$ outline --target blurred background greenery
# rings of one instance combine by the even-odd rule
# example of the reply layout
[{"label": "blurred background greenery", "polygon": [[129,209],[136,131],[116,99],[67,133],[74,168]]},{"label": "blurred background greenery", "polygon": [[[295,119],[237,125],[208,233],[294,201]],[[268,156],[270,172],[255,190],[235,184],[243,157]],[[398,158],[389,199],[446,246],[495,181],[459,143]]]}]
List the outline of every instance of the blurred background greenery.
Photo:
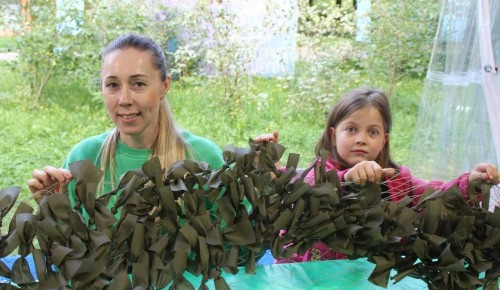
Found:
[{"label": "blurred background greenery", "polygon": [[[99,88],[99,66],[101,49],[113,38],[125,32],[134,32],[148,35],[164,45],[169,58],[171,71],[175,78],[168,97],[178,123],[182,128],[211,139],[222,147],[229,144],[246,147],[249,138],[276,130],[280,132],[280,142],[287,147],[287,153],[300,153],[300,166],[305,167],[314,156],[314,146],[322,131],[329,109],[342,94],[355,87],[373,87],[383,89],[390,95],[394,124],[391,140],[393,157],[400,165],[407,162],[413,140],[418,108],[439,14],[440,1],[424,1],[388,0],[372,1],[369,13],[368,39],[358,42],[356,24],[359,1],[297,1],[296,48],[297,55],[294,72],[285,76],[263,77],[245,73],[247,42],[232,38],[232,32],[242,29],[229,9],[213,9],[214,5],[233,1],[197,1],[193,9],[188,12],[166,5],[168,1],[152,0],[142,2],[110,0],[105,1],[89,0],[82,1],[84,9],[66,9],[66,15],[76,19],[77,30],[67,31],[59,25],[61,20],[56,15],[58,0],[4,1],[0,6],[18,7],[19,14],[3,13],[0,30],[6,32],[0,40],[0,54],[15,53],[14,59],[0,61],[0,188],[17,185],[22,187],[21,201],[33,204],[26,182],[34,169],[49,165],[60,166],[71,147],[82,139],[102,132],[112,127],[102,104]],[[216,45],[207,46],[201,40],[207,38],[208,30],[216,40]],[[267,25],[277,25],[270,16]],[[277,7],[264,5],[270,12]],[[175,39],[176,50],[170,48]],[[206,65],[213,69],[207,74]],[[184,37],[187,30],[190,35],[188,39]]]}]

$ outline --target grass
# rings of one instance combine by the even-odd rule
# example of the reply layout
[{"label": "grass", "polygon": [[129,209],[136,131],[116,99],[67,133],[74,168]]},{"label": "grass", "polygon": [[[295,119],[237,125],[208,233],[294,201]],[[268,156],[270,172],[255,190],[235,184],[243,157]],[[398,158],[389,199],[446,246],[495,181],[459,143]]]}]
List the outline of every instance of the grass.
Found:
[{"label": "grass", "polygon": [[423,81],[419,79],[410,79],[399,83],[394,95],[390,98],[391,106],[391,111],[393,119],[393,127],[390,139],[391,153],[394,161],[399,164],[407,165],[410,157],[416,125],[419,105],[423,91]]},{"label": "grass", "polygon": [[[111,127],[110,123],[102,106],[97,106],[86,100],[91,94],[83,94],[76,84],[70,84],[65,87],[57,87],[53,84],[47,88],[47,97],[43,104],[34,109],[30,108],[31,100],[20,93],[21,88],[20,76],[10,72],[10,66],[0,62],[0,75],[7,76],[6,82],[2,81],[3,86],[0,95],[0,148],[3,157],[0,161],[0,188],[16,185],[22,187],[20,200],[33,205],[31,194],[27,188],[26,183],[35,168],[42,168],[46,165],[58,166],[62,165],[66,155],[74,144],[84,138],[98,133]],[[62,89],[59,95],[53,91]]]},{"label": "grass", "polygon": [[14,51],[16,45],[15,42],[15,38],[13,37],[0,37],[0,53],[3,52],[9,52]]},{"label": "grass", "polygon": [[[244,96],[237,97],[232,101],[225,98],[218,89],[209,85],[186,87],[182,87],[174,83],[169,94],[169,100],[176,119],[180,125],[196,134],[212,139],[221,147],[229,144],[242,147],[247,147],[249,138],[255,137],[263,133],[269,133],[278,129],[280,142],[288,148],[285,157],[292,152],[301,154],[301,166],[305,166],[313,157],[313,147],[322,130],[324,119],[321,109],[317,110],[318,114],[301,113],[303,109],[303,104],[294,103],[290,90],[284,88],[285,80],[257,78],[253,80],[254,84],[249,91],[245,92]],[[304,127],[310,128],[304,131]]]}]

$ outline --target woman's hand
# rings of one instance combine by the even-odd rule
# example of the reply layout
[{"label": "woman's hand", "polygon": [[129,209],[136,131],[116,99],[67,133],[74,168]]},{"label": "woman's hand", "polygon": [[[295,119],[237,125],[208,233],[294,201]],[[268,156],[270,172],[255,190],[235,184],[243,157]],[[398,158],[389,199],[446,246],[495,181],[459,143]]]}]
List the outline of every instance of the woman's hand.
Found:
[{"label": "woman's hand", "polygon": [[45,166],[43,170],[35,169],[32,174],[32,179],[29,179],[27,183],[30,190],[31,191],[36,202],[39,203],[42,197],[48,195],[61,192],[62,186],[68,183],[72,179],[72,175],[67,169],[61,168],[57,168],[50,166]]},{"label": "woman's hand", "polygon": [[392,177],[397,171],[393,168],[382,168],[377,162],[373,161],[362,161],[354,166],[345,173],[344,178],[345,182],[352,182],[356,184],[363,185],[368,181],[373,182],[380,182],[385,177]]},{"label": "woman's hand", "polygon": [[484,181],[491,184],[495,185],[499,183],[500,181],[500,177],[497,169],[494,165],[487,163],[480,163],[474,167],[471,171],[468,178],[469,182],[473,182]]}]

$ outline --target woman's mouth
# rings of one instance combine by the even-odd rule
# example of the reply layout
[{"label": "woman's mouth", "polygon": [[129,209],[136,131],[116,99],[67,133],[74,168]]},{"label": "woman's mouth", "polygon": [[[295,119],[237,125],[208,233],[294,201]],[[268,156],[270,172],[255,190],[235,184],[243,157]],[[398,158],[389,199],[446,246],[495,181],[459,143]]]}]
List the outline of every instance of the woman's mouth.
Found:
[{"label": "woman's mouth", "polygon": [[140,113],[135,113],[133,114],[118,114],[118,116],[126,120],[129,120],[134,118],[138,116],[139,114]]}]

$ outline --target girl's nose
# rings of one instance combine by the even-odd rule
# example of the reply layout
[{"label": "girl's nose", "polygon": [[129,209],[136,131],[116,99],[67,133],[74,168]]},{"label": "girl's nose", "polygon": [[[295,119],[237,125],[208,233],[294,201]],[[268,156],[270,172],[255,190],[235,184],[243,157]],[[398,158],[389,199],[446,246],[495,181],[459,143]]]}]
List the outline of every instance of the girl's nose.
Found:
[{"label": "girl's nose", "polygon": [[359,133],[356,137],[356,144],[366,144],[366,134],[362,133]]}]

